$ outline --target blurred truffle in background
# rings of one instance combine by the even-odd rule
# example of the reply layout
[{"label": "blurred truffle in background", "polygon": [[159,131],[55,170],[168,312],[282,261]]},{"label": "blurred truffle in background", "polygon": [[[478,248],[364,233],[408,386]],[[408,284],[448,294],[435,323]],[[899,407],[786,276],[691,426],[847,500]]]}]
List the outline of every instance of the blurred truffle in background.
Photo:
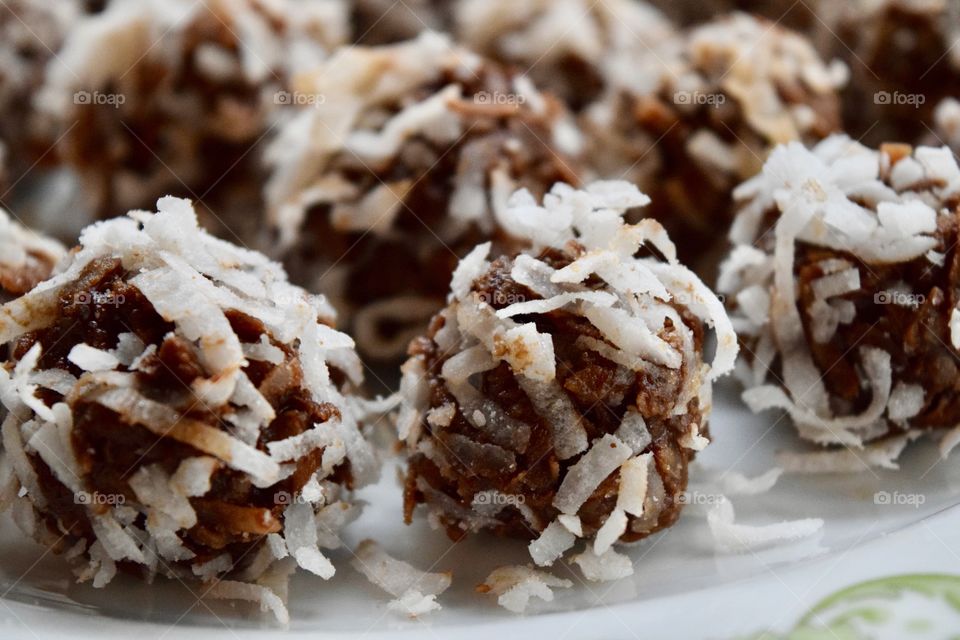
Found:
[{"label": "blurred truffle in background", "polygon": [[[343,3],[323,0],[260,2],[252,0],[202,2],[113,0],[103,12],[80,19],[72,28],[56,58],[50,65],[35,104],[43,115],[54,120],[58,155],[77,174],[94,210],[102,216],[119,215],[131,208],[148,207],[159,195],[172,194],[193,198],[216,220],[220,216],[218,198],[234,197],[251,181],[260,182],[258,145],[273,124],[276,113],[287,100],[285,89],[296,72],[315,65],[348,39],[347,13]],[[225,221],[233,234],[242,235],[242,219]]]},{"label": "blurred truffle in background", "polygon": [[301,76],[294,90],[300,104],[294,117],[279,129],[266,154],[272,171],[266,188],[268,218],[263,226],[277,239],[280,253],[296,281],[330,296],[344,314],[344,326],[355,336],[361,353],[377,361],[401,358],[409,341],[444,303],[450,276],[459,260],[477,243],[493,239],[499,253],[517,245],[500,221],[508,196],[521,187],[540,197],[557,181],[578,182],[582,139],[571,114],[557,98],[539,91],[530,80],[453,44],[446,36],[427,32],[416,39],[392,46],[345,48],[313,72]]},{"label": "blurred truffle in background", "polygon": [[[844,116],[847,133],[873,147],[888,142],[916,143],[928,136],[935,127],[935,111],[944,99],[956,97],[960,85],[960,4],[951,0],[854,0],[847,2],[817,2],[818,19],[812,32],[821,53],[842,58],[852,71],[849,89],[844,94]],[[948,108],[946,117],[955,123],[959,118]]]}]

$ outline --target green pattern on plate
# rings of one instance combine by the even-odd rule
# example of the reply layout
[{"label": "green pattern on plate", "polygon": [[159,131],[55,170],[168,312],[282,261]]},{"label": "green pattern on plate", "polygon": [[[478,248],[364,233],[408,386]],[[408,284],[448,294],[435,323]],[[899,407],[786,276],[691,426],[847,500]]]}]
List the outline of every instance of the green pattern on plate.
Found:
[{"label": "green pattern on plate", "polygon": [[913,574],[876,579],[851,586],[826,597],[810,609],[789,633],[782,635],[766,631],[743,640],[874,640],[878,638],[930,640],[960,639],[960,576],[941,574]]}]

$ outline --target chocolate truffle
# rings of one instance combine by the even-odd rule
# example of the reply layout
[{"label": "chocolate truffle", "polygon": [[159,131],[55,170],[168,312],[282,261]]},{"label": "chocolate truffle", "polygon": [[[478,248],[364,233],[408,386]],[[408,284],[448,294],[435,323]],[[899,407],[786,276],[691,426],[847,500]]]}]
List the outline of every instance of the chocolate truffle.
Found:
[{"label": "chocolate truffle", "polygon": [[[294,74],[323,60],[331,49],[347,41],[347,12],[344,3],[321,0],[259,2],[254,0],[191,2],[184,0],[153,0],[133,2],[122,0],[110,3],[104,12],[83,18],[74,27],[48,72],[37,106],[56,122],[60,139],[57,146],[61,161],[77,171],[95,209],[104,216],[122,215],[127,209],[149,207],[162,194],[189,197],[212,210],[210,216],[225,218],[216,199],[257,178],[260,143],[278,109],[295,101],[287,86]],[[254,211],[244,211],[245,217],[254,218]],[[238,235],[226,232],[233,242]]]},{"label": "chocolate truffle", "polygon": [[846,70],[842,63],[825,64],[805,37],[762,19],[734,13],[689,30],[646,53],[611,68],[606,96],[585,112],[583,128],[590,142],[590,166],[602,177],[624,178],[639,185],[654,201],[648,213],[661,221],[678,244],[682,257],[706,272],[709,266],[700,266],[705,252],[724,248],[722,241],[734,214],[730,194],[738,183],[756,174],[772,146],[795,140],[814,142],[840,128],[838,88],[845,82]]},{"label": "chocolate truffle", "polygon": [[957,356],[960,345],[960,300],[954,278],[958,273],[958,206],[960,202],[960,170],[949,149],[890,144],[873,151],[843,136],[834,136],[809,150],[796,143],[776,149],[758,176],[737,188],[740,211],[730,236],[735,245],[722,268],[718,287],[733,308],[733,320],[746,348],[739,372],[747,388],[744,398],[755,411],[776,408],[788,412],[801,437],[819,445],[836,447],[854,470],[873,464],[890,467],[892,460],[856,450],[876,442],[894,452],[921,430],[953,428],[960,422],[960,373]]},{"label": "chocolate truffle", "polygon": [[[589,541],[585,557],[574,559],[592,568],[624,563],[611,544],[638,540],[673,524],[680,515],[690,462],[707,444],[712,382],[733,367],[738,344],[721,302],[676,257],[675,248],[658,222],[648,219],[634,225],[624,223],[624,211],[647,204],[649,199],[626,182],[597,182],[580,191],[560,183],[538,204],[527,191],[513,195],[507,211],[515,234],[529,238],[531,251],[488,260],[489,244],[479,246],[461,262],[452,280],[449,304],[433,320],[426,335],[413,341],[403,375],[398,426],[410,453],[405,488],[405,516],[409,523],[419,505],[425,505],[432,522],[454,539],[479,531],[531,540],[530,551],[536,564],[549,565],[582,538]],[[715,329],[718,345],[712,364],[705,364],[704,347],[709,326]]]},{"label": "chocolate truffle", "polygon": [[521,186],[540,196],[558,181],[576,181],[579,173],[574,159],[581,147],[581,135],[561,102],[536,90],[529,81],[454,45],[444,36],[427,32],[415,40],[393,46],[344,48],[314,73],[301,76],[297,91],[311,102],[283,127],[267,153],[273,170],[266,190],[270,225],[276,235],[276,244],[297,283],[328,294],[344,315],[344,327],[356,338],[361,354],[375,360],[401,359],[407,343],[443,304],[456,262],[478,243],[493,239],[497,251],[509,249],[513,243],[500,222],[508,195]]},{"label": "chocolate truffle", "polygon": [[362,382],[362,370],[351,339],[331,328],[334,313],[326,301],[289,284],[281,267],[258,254],[213,238],[198,228],[195,214],[188,201],[163,197],[157,214],[140,211],[86,228],[79,244],[52,278],[0,309],[0,342],[10,347],[0,372],[0,397],[10,413],[4,422],[0,500],[25,532],[73,561],[79,578],[103,587],[120,568],[141,574],[218,581],[209,596],[257,600],[285,619],[284,604],[268,585],[297,565],[327,579],[335,569],[319,549],[338,547],[337,531],[358,512],[350,492],[378,475],[372,449],[360,431],[361,405],[354,392]]},{"label": "chocolate truffle", "polygon": [[960,77],[960,5],[951,1],[931,0],[855,0],[847,2],[820,1],[817,5],[818,18],[814,35],[819,50],[844,60],[851,70],[850,86],[843,94],[844,123],[848,134],[870,146],[890,142],[915,143],[923,139],[933,127],[934,110],[943,99],[957,95]]},{"label": "chocolate truffle", "polygon": [[607,75],[618,66],[628,66],[638,57],[646,55],[666,40],[677,37],[677,32],[664,16],[649,4],[632,0],[605,0],[601,2],[586,0],[533,0],[522,2],[507,0],[459,0],[455,5],[456,36],[465,45],[488,57],[513,66],[544,89],[555,92],[577,111],[597,99],[607,85]]}]

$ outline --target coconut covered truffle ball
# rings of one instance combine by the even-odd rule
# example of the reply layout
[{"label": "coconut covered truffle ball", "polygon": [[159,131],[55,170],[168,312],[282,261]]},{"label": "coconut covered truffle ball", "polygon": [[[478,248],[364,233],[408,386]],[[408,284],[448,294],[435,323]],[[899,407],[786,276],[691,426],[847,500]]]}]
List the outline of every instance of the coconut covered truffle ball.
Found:
[{"label": "coconut covered truffle ball", "polygon": [[[916,430],[955,427],[960,420],[960,309],[956,285],[960,170],[949,149],[886,144],[876,151],[837,135],[808,150],[796,143],[776,149],[760,174],[737,189],[740,212],[730,235],[735,245],[723,266],[718,287],[734,307],[733,320],[747,350],[739,372],[746,385],[745,400],[755,411],[774,408],[787,410],[802,437],[817,444],[855,447],[876,442],[898,450]],[[849,460],[854,471],[870,463],[888,466],[893,462],[864,453]]]},{"label": "coconut covered truffle ball", "polygon": [[534,0],[523,2],[508,0],[459,0],[455,5],[455,33],[464,44],[484,55],[514,66],[544,89],[552,91],[578,110],[599,97],[607,84],[607,76],[621,68],[629,68],[636,57],[645,55],[668,39],[677,37],[676,31],[663,15],[647,3],[634,0],[606,0],[599,2],[584,0]]},{"label": "coconut covered truffle ball", "polygon": [[816,38],[819,49],[843,59],[852,70],[850,86],[844,95],[844,121],[850,134],[870,145],[893,141],[911,143],[927,135],[933,124],[933,111],[943,98],[956,95],[960,70],[960,6],[948,0],[855,0],[850,2],[819,2],[817,6]]},{"label": "coconut covered truffle ball", "polygon": [[736,184],[756,174],[772,145],[795,140],[814,142],[840,128],[838,89],[845,80],[846,70],[842,63],[825,64],[805,37],[747,14],[734,14],[690,30],[650,52],[625,61],[609,74],[607,95],[586,112],[583,126],[591,147],[589,154],[592,167],[600,176],[624,178],[639,185],[654,201],[649,213],[662,222],[681,247],[681,256],[693,260],[725,234],[733,215],[730,194]]},{"label": "coconut covered truffle ball", "polygon": [[401,359],[407,343],[444,304],[450,276],[459,260],[478,243],[492,239],[500,252],[514,244],[501,223],[507,197],[519,187],[541,196],[557,181],[576,181],[581,135],[560,101],[538,91],[525,79],[456,46],[443,36],[427,32],[415,40],[393,46],[344,48],[314,73],[303,75],[296,91],[314,100],[283,128],[267,153],[273,170],[266,188],[270,227],[295,280],[332,298],[363,355],[373,359]]},{"label": "coconut covered truffle ball", "polygon": [[[591,566],[622,562],[610,548],[615,541],[634,541],[673,524],[680,514],[690,460],[707,445],[712,381],[732,368],[738,345],[722,304],[693,273],[677,262],[675,248],[657,221],[624,224],[623,213],[650,200],[625,182],[599,182],[581,191],[559,184],[538,205],[528,192],[517,192],[507,208],[517,234],[526,234],[533,250],[488,262],[489,244],[481,245],[462,261],[452,279],[450,304],[432,320],[428,333],[410,344],[411,358],[404,364],[398,427],[410,453],[405,486],[405,516],[409,523],[418,505],[425,504],[432,522],[456,539],[475,531],[534,540],[529,549],[537,564],[550,564],[583,537],[593,545],[581,560]],[[705,335],[712,325],[719,343],[712,365],[704,362]]]},{"label": "coconut covered truffle ball", "polygon": [[59,260],[64,256],[65,250],[62,245],[31,230],[18,223],[5,211],[0,208],[0,304],[7,302],[15,297],[27,292],[40,282],[48,278]]},{"label": "coconut covered truffle ball", "polygon": [[0,310],[0,342],[11,348],[0,372],[0,397],[10,414],[3,423],[0,504],[9,507],[22,530],[75,563],[78,577],[103,587],[120,568],[141,574],[225,580],[212,587],[211,597],[255,599],[285,618],[283,604],[268,586],[296,565],[328,579],[335,569],[319,549],[337,547],[337,531],[357,513],[349,492],[377,476],[374,456],[358,425],[359,405],[354,393],[363,378],[351,338],[332,329],[333,311],[325,301],[289,284],[282,269],[259,254],[219,241],[200,230],[189,201],[164,197],[156,214],[140,211],[86,228],[79,244],[51,278]]},{"label": "coconut covered truffle ball", "polygon": [[78,172],[96,210],[111,217],[131,208],[148,207],[162,194],[186,195],[216,210],[215,199],[224,192],[231,193],[257,176],[257,145],[271,125],[271,116],[281,107],[295,100],[286,88],[291,75],[324,59],[331,49],[347,41],[347,8],[337,0],[280,0],[275,2],[216,0],[195,3],[188,0],[114,1],[102,13],[84,18],[76,24],[49,70],[37,103],[40,109],[57,123],[61,160]]}]

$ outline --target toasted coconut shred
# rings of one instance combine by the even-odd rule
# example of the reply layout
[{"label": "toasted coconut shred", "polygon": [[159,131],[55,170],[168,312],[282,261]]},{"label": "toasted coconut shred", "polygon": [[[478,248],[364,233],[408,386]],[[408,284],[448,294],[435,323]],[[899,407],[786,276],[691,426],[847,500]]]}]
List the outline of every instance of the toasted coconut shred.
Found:
[{"label": "toasted coconut shred", "polygon": [[411,617],[417,617],[439,609],[440,605],[436,602],[436,598],[450,587],[452,580],[451,573],[433,573],[421,571],[407,563],[391,557],[373,540],[364,540],[355,551],[355,556],[351,563],[353,567],[374,584],[396,598],[387,604],[388,609]]},{"label": "toasted coconut shred", "polygon": [[[648,198],[626,182],[597,182],[580,191],[558,183],[540,204],[527,191],[516,192],[502,215],[503,225],[530,242],[531,252],[489,261],[490,244],[481,245],[461,261],[454,275],[449,305],[432,320],[430,334],[413,342],[401,387],[400,432],[411,451],[406,488],[407,519],[418,503],[425,503],[433,521],[455,539],[479,529],[530,540],[530,554],[537,566],[550,566],[582,540],[586,548],[575,559],[590,580],[618,579],[632,572],[630,561],[612,548],[615,543],[637,540],[672,524],[678,517],[690,459],[706,444],[712,382],[732,368],[739,345],[722,304],[699,279],[677,261],[675,248],[657,222],[625,223],[624,212],[648,204]],[[545,596],[543,585],[532,573],[503,606],[518,607],[532,594]],[[713,327],[718,343],[712,364],[703,363],[704,327]]]},{"label": "toasted coconut shred", "polygon": [[569,588],[574,585],[571,581],[557,577],[548,572],[539,570],[529,566],[518,565],[496,568],[477,588],[478,593],[497,595],[498,604],[515,613],[523,613],[529,605],[531,598],[536,598],[550,603],[554,598],[553,590],[559,588]]},{"label": "toasted coconut shred", "polygon": [[722,268],[718,289],[732,302],[732,319],[749,353],[739,373],[747,388],[743,398],[753,410],[779,409],[788,412],[802,437],[820,446],[845,446],[851,450],[785,457],[787,470],[857,471],[870,466],[892,467],[905,442],[915,437],[914,430],[953,429],[959,421],[955,331],[958,302],[953,281],[956,270],[957,205],[960,200],[960,170],[948,148],[885,146],[875,152],[843,136],[834,136],[808,150],[794,143],[775,150],[759,175],[740,186],[735,194],[741,207],[730,236],[735,246]]},{"label": "toasted coconut shred", "polygon": [[265,191],[269,212],[269,227],[278,235],[281,256],[296,267],[293,276],[328,294],[342,312],[362,352],[371,359],[401,359],[406,346],[444,302],[450,275],[457,263],[476,243],[492,238],[506,249],[518,246],[498,220],[512,191],[524,186],[540,197],[556,182],[578,180],[573,160],[582,145],[579,131],[560,101],[535,89],[529,80],[453,44],[447,36],[428,31],[414,40],[391,46],[345,48],[315,71],[299,77],[298,93],[324,97],[322,103],[300,109],[279,131],[266,153],[272,172]]},{"label": "toasted coconut shred", "polygon": [[163,197],[156,213],[140,211],[86,228],[78,248],[60,263],[54,276],[0,309],[0,344],[8,345],[9,354],[0,370],[0,397],[9,414],[3,422],[0,504],[10,507],[19,526],[34,538],[68,554],[80,580],[104,587],[121,564],[144,574],[199,579],[214,584],[210,597],[253,600],[286,622],[285,578],[296,566],[328,579],[335,571],[322,550],[339,546],[337,532],[358,514],[348,492],[377,478],[377,464],[359,425],[366,411],[353,392],[363,381],[351,338],[331,328],[335,313],[327,301],[289,284],[281,267],[259,254],[215,239],[199,229],[189,201]]}]

